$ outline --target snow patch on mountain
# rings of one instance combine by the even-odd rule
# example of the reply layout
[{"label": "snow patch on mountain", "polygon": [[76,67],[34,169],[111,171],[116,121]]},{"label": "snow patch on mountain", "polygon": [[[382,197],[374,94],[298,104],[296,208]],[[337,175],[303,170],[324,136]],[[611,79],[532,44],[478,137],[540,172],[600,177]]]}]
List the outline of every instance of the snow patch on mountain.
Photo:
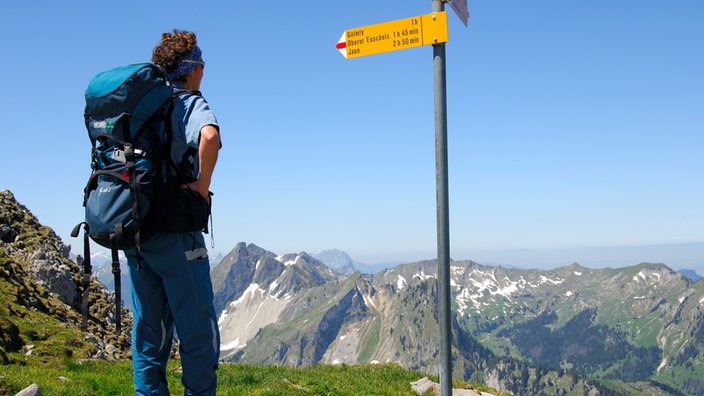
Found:
[{"label": "snow patch on mountain", "polygon": [[298,260],[300,256],[298,255],[297,255],[292,259],[290,259],[286,260],[285,257],[287,256],[277,256],[276,259],[278,261],[285,265],[286,267],[290,266],[295,265]]},{"label": "snow patch on mountain", "polygon": [[374,302],[371,297],[367,294],[362,294],[362,296],[364,300],[366,306],[371,308],[378,309],[374,303]]},{"label": "snow patch on mountain", "polygon": [[[259,329],[277,321],[280,313],[285,309],[291,297],[286,295],[281,298],[274,294],[278,281],[274,281],[265,289],[256,283],[250,284],[241,297],[229,304],[219,317],[218,324],[221,334],[221,349],[224,354],[243,348],[249,340],[255,336]],[[247,323],[243,325],[242,318],[248,318]]]},{"label": "snow patch on mountain", "polygon": [[660,283],[661,279],[661,274],[657,272],[646,273],[645,271],[640,271],[633,277],[633,281],[638,283],[642,280],[646,285],[651,284],[649,285]]},{"label": "snow patch on mountain", "polygon": [[562,279],[558,279],[554,280],[546,277],[547,276],[541,276],[540,278],[541,284],[545,284],[549,283],[554,285],[558,285],[564,282],[564,280]]},{"label": "snow patch on mountain", "polygon": [[403,290],[404,288],[407,284],[407,282],[405,278],[399,274],[397,278],[397,280],[396,284],[399,291]]},{"label": "snow patch on mountain", "polygon": [[[527,280],[522,276],[517,280],[511,280],[508,276],[504,276],[501,280],[497,280],[496,270],[487,271],[476,268],[470,271],[468,278],[456,277],[452,278],[451,283],[457,290],[455,301],[457,305],[457,311],[462,317],[471,306],[479,313],[482,307],[494,302],[496,297],[503,297],[510,302],[513,302],[512,296],[526,289],[536,289],[545,284],[558,285],[563,283],[565,279],[557,278],[550,278],[544,275],[540,275],[537,281],[532,282]],[[464,274],[464,271],[455,270],[452,274]],[[573,292],[567,291],[564,295],[571,296]],[[463,287],[460,285],[466,285],[469,287]]]},{"label": "snow patch on mountain", "polygon": [[433,274],[425,274],[425,272],[424,271],[420,271],[420,272],[413,275],[414,280],[416,277],[422,281],[424,281],[428,279],[435,279],[437,275]]}]

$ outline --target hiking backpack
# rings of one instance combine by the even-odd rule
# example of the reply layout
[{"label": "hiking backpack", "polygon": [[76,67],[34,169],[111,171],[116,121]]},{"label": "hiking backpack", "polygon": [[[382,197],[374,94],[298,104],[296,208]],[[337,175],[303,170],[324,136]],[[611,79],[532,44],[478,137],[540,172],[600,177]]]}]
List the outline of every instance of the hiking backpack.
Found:
[{"label": "hiking backpack", "polygon": [[171,99],[175,96],[189,91],[175,91],[163,68],[150,62],[119,67],[96,75],[90,82],[85,93],[85,123],[91,144],[91,164],[92,172],[84,192],[85,221],[77,225],[72,232],[72,237],[77,237],[83,224],[84,230],[84,269],[83,330],[87,332],[88,292],[91,272],[89,238],[102,246],[110,249],[112,257],[112,270],[115,280],[116,332],[121,332],[121,288],[118,250],[136,248],[139,254],[140,242],[157,232],[162,211],[157,203],[161,201],[171,160]]}]

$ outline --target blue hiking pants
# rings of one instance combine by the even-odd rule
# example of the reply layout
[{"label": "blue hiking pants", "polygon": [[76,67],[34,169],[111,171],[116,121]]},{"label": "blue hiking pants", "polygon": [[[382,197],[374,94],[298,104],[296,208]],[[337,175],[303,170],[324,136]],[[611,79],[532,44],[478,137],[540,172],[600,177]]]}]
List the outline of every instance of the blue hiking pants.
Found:
[{"label": "blue hiking pants", "polygon": [[141,257],[138,261],[135,249],[125,251],[128,263],[132,286],[133,308],[132,355],[135,395],[169,395],[166,378],[166,367],[170,352],[175,328],[180,344],[180,356],[183,369],[182,380],[186,395],[215,395],[217,379],[216,374],[218,363],[220,338],[213,303],[213,295],[208,256],[202,232],[167,232],[157,234],[141,245]]}]

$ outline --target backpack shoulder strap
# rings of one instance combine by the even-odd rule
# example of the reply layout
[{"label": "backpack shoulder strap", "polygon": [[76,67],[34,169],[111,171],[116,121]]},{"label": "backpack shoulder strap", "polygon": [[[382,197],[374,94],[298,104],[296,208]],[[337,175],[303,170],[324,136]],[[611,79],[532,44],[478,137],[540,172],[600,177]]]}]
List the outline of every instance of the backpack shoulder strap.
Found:
[{"label": "backpack shoulder strap", "polygon": [[174,89],[174,93],[173,94],[172,99],[178,96],[181,96],[187,94],[199,96],[203,96],[201,92],[198,90],[178,89]]},{"label": "backpack shoulder strap", "polygon": [[198,90],[178,89],[174,89],[173,94],[168,103],[168,107],[165,112],[166,124],[166,141],[164,146],[163,157],[167,165],[178,179],[181,174],[178,164],[175,162],[171,156],[172,136],[173,131],[172,114],[174,106],[173,102],[176,98],[189,95],[198,96],[202,98],[202,93]]}]

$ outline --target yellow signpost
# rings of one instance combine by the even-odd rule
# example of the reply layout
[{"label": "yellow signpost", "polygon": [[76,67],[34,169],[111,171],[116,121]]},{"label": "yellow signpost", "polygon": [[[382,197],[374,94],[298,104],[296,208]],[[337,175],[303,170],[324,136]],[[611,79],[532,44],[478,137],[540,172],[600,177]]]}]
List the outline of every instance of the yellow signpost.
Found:
[{"label": "yellow signpost", "polygon": [[347,59],[427,45],[448,42],[447,16],[445,11],[430,14],[345,30],[340,38],[336,47]]}]

